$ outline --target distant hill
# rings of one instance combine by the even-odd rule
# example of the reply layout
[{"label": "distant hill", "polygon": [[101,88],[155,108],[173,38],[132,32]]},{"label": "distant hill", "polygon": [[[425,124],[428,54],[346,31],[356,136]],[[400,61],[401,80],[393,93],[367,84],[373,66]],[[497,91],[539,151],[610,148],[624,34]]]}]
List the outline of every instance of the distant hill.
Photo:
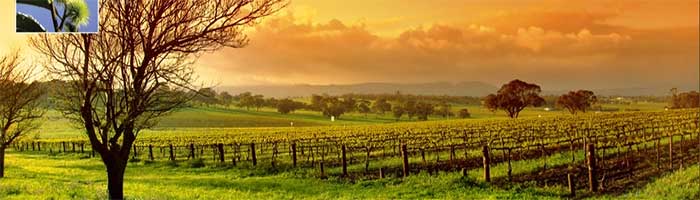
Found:
[{"label": "distant hill", "polygon": [[312,94],[321,94],[338,95],[350,93],[373,94],[395,93],[397,91],[406,94],[429,95],[471,96],[484,96],[499,90],[496,86],[481,82],[464,82],[454,83],[444,82],[422,83],[411,83],[407,84],[397,83],[368,83],[354,84],[332,85],[311,85],[307,84],[287,85],[268,85],[246,86],[226,86],[218,87],[217,90],[222,91],[226,91],[232,94],[236,94],[248,91],[257,94],[262,94],[268,97],[278,97],[276,98],[309,96]]},{"label": "distant hill", "polygon": [[[591,89],[596,95],[601,96],[666,96],[670,95],[670,89],[673,87],[647,87],[625,88],[601,89]],[[542,93],[546,95],[559,95],[568,92],[563,90],[557,91],[550,91],[544,90]],[[694,87],[678,87],[679,92],[684,92],[693,90],[696,91],[699,89],[697,87],[693,88]]]},{"label": "distant hill", "polygon": [[[286,85],[264,85],[242,86],[223,86],[216,88],[219,91],[226,91],[233,95],[248,91],[257,94],[262,94],[267,97],[274,97],[278,98],[291,97],[305,97],[314,94],[321,94],[338,95],[351,93],[362,94],[391,94],[399,91],[404,94],[429,95],[471,96],[480,97],[496,92],[499,88],[491,84],[475,81],[454,83],[446,82],[418,83],[370,83],[350,84],[328,85],[312,85],[308,84]],[[623,88],[601,89],[590,89],[600,96],[664,96],[669,95],[670,86],[668,87],[643,87]],[[545,87],[542,94],[547,95],[559,95],[568,92],[568,90],[548,90]],[[679,91],[683,91],[698,90],[698,87],[678,87]]]}]

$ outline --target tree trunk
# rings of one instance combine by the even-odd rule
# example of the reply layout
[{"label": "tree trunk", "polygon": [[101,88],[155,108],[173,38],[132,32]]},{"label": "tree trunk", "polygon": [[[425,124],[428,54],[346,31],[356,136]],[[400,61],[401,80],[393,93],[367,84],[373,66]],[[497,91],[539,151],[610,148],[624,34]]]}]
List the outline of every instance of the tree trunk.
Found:
[{"label": "tree trunk", "polygon": [[127,164],[126,159],[122,159],[114,157],[115,156],[102,155],[103,161],[107,169],[108,179],[108,189],[109,199],[124,199],[123,191],[124,175],[125,169]]},{"label": "tree trunk", "polygon": [[3,178],[4,176],[4,165],[5,153],[5,149],[4,147],[0,147],[0,178]]}]

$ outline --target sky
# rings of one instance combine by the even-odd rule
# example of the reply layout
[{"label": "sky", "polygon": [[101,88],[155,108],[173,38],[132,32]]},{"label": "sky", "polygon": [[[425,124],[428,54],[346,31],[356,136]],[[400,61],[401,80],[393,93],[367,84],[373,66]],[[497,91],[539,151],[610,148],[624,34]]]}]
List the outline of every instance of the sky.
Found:
[{"label": "sky", "polygon": [[[54,28],[52,24],[51,13],[47,9],[29,5],[21,4],[16,4],[16,11],[27,14],[33,17],[49,32],[55,32]],[[97,32],[98,26],[98,0],[86,0],[90,13],[88,20],[88,24],[80,26],[79,29],[82,32]],[[63,12],[63,6],[58,6],[57,10],[58,14]]]},{"label": "sky", "polygon": [[[300,84],[346,84],[370,82],[394,82],[403,83],[480,81],[498,86],[515,79],[536,83],[546,90],[603,89],[652,87],[698,87],[700,73],[699,42],[699,4],[697,0],[475,0],[357,0],[351,1],[329,0],[291,0],[291,4],[280,12],[247,29],[250,42],[245,48],[226,48],[202,55],[194,66],[201,81],[222,86],[233,85]],[[0,37],[12,39],[0,42],[3,47],[23,47],[23,40],[1,29]],[[6,0],[0,3],[0,10],[6,9]],[[0,24],[7,24],[4,15],[0,20]]]}]

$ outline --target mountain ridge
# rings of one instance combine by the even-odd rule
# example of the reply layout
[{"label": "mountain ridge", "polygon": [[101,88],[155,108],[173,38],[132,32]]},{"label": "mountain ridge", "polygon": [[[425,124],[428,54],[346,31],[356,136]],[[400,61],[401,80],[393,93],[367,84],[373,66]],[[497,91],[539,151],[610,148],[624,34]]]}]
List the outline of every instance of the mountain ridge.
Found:
[{"label": "mountain ridge", "polygon": [[[360,94],[392,94],[398,91],[404,94],[427,95],[471,96],[481,97],[498,91],[498,87],[494,85],[478,81],[462,81],[460,82],[436,82],[414,83],[371,82],[352,84],[329,84],[325,85],[303,84],[271,85],[252,85],[230,86],[220,86],[215,88],[219,91],[225,91],[235,95],[244,92],[251,92],[255,94],[261,94],[267,97],[283,98],[290,97],[306,97],[312,94],[320,94],[339,95],[351,93]],[[627,88],[589,89],[602,96],[664,96],[669,95],[670,87],[631,87]],[[567,92],[570,90],[546,90],[546,87],[542,92],[543,95],[559,95]],[[699,88],[687,87],[678,87],[680,91],[696,90]]]}]

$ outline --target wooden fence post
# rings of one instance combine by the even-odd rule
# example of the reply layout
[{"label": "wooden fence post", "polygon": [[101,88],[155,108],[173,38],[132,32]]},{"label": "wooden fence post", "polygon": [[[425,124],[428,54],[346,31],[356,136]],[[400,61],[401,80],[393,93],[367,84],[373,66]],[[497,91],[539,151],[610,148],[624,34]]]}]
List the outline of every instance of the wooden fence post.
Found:
[{"label": "wooden fence post", "polygon": [[341,148],[342,160],[342,172],[344,177],[346,177],[348,176],[347,169],[346,149],[346,145],[344,143]]},{"label": "wooden fence post", "polygon": [[152,151],[153,147],[150,143],[148,147],[149,149],[149,159],[152,161],[154,161],[153,150]]},{"label": "wooden fence post", "polygon": [[379,174],[381,179],[384,179],[385,177],[385,170],[382,166],[379,170]]},{"label": "wooden fence post", "polygon": [[680,168],[682,169],[684,164],[683,153],[683,145],[684,135],[682,131],[680,137],[680,144],[679,142],[680,147],[679,152],[679,157],[682,159],[679,159],[680,163]]},{"label": "wooden fence post", "polygon": [[219,158],[221,163],[225,162],[225,158],[224,145],[221,143],[218,144]]},{"label": "wooden fence post", "polygon": [[81,143],[80,146],[80,150],[81,154],[84,153],[84,143]]},{"label": "wooden fence post", "polygon": [[673,134],[670,134],[669,151],[669,169],[672,170],[673,170]]},{"label": "wooden fence post", "polygon": [[410,166],[409,168],[408,155],[407,146],[406,144],[402,144],[401,146],[401,150],[403,159],[403,175],[404,177],[408,177],[409,176]]},{"label": "wooden fence post", "polygon": [[173,145],[171,144],[169,144],[169,155],[170,153],[169,157],[170,161],[175,161],[175,155],[173,151],[174,151],[173,149]]},{"label": "wooden fence post", "polygon": [[589,180],[589,190],[592,192],[597,192],[598,186],[598,182],[596,174],[597,172],[595,148],[595,144],[589,143],[587,149],[588,152],[587,157],[588,162]]},{"label": "wooden fence post", "polygon": [[136,159],[138,157],[137,153],[138,155],[137,149],[137,145],[133,145],[133,152],[132,156],[133,155],[132,159]]},{"label": "wooden fence post", "polygon": [[324,169],[324,162],[322,161],[319,162],[320,168],[320,177],[322,178],[326,178],[325,172]]},{"label": "wooden fence post", "polygon": [[195,159],[195,155],[196,151],[195,153],[195,148],[193,143],[191,143],[189,147],[190,149],[190,156],[188,156],[192,159]]},{"label": "wooden fence post", "polygon": [[507,150],[508,171],[507,170],[508,181],[512,181],[512,171],[511,158],[512,160],[511,151],[513,149],[509,148]]},{"label": "wooden fence post", "polygon": [[370,153],[371,151],[370,147],[365,147],[366,149],[365,166],[365,172],[369,172],[369,168],[370,160],[369,162],[370,157]]},{"label": "wooden fence post", "polygon": [[255,147],[255,143],[251,143],[250,146],[251,155],[252,159],[253,166],[256,166],[257,165],[257,161]]},{"label": "wooden fence post", "polygon": [[575,184],[573,180],[574,178],[572,174],[570,173],[568,173],[567,176],[568,184],[570,195],[570,197],[575,197],[576,195],[576,193]]},{"label": "wooden fence post", "polygon": [[660,137],[658,137],[657,136],[655,145],[656,153],[656,165],[657,169],[661,169],[660,158],[661,157],[660,154]]},{"label": "wooden fence post", "polygon": [[484,179],[486,182],[490,182],[490,159],[489,150],[488,146],[483,146],[482,150],[483,156],[484,177]]},{"label": "wooden fence post", "polygon": [[297,162],[296,147],[296,143],[292,143],[291,146],[291,150],[292,156],[293,166],[295,167],[297,166]]},{"label": "wooden fence post", "polygon": [[455,157],[454,159],[455,155],[456,157],[455,152],[455,147],[456,146],[452,145],[450,147],[450,158],[449,156],[450,162],[449,160],[450,164],[453,164],[454,162]]}]

